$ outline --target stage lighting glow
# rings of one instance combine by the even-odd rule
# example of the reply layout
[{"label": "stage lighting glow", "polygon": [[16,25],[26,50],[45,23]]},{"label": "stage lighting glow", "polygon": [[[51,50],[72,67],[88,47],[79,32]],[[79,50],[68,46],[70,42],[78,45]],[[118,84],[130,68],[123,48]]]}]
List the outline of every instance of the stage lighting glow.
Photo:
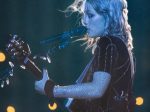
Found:
[{"label": "stage lighting glow", "polygon": [[0,52],[0,62],[4,62],[6,58],[4,53],[2,52]]},{"label": "stage lighting glow", "polygon": [[15,108],[12,106],[8,106],[7,108],[7,112],[15,112]]},{"label": "stage lighting glow", "polygon": [[136,105],[140,106],[141,105],[144,103],[144,99],[141,97],[137,97],[136,100]]},{"label": "stage lighting glow", "polygon": [[57,105],[54,101],[53,105],[48,104],[48,108],[51,110],[56,110],[57,109]]}]

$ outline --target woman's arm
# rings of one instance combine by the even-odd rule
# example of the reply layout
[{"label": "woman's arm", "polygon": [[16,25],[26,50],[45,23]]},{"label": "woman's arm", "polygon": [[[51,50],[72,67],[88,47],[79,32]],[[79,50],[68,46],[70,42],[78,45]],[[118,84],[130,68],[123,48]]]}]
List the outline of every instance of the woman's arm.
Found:
[{"label": "woman's arm", "polygon": [[106,90],[109,84],[111,77],[111,75],[109,73],[105,72],[97,71],[99,72],[94,72],[93,76],[93,80],[92,82],[84,83],[77,84],[65,86],[55,86],[53,91],[54,97],[67,98],[85,99],[91,99],[95,98],[102,97]]}]

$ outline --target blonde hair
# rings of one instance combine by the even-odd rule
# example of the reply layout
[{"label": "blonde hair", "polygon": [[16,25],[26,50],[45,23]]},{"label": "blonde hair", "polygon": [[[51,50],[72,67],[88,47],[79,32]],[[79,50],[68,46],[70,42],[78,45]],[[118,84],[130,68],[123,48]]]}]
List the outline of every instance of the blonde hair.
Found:
[{"label": "blonde hair", "polygon": [[[105,31],[103,35],[104,36],[113,36],[121,38],[127,46],[129,50],[132,50],[133,48],[132,40],[133,41],[131,33],[131,28],[128,22],[128,16],[127,1],[125,0],[75,0],[70,6],[69,5],[65,11],[66,12],[71,15],[74,12],[84,13],[85,2],[87,2],[91,4],[97,13],[103,13],[104,16],[106,20]],[[92,44],[88,44],[88,46],[87,48],[91,47]],[[89,43],[89,39],[90,41],[91,39],[86,38],[88,39],[87,43]],[[97,41],[93,41],[93,39],[92,42],[96,42]],[[84,38],[83,40],[85,40]]]}]

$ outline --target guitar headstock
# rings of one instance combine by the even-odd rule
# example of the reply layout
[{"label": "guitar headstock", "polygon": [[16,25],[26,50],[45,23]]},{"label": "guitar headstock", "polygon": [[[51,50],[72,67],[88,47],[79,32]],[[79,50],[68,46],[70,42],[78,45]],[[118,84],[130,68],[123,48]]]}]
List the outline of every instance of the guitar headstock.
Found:
[{"label": "guitar headstock", "polygon": [[[30,71],[33,72],[34,77],[35,75],[36,80],[41,80],[42,78],[42,74],[41,70],[37,67],[33,60],[37,58],[41,58],[41,59],[49,62],[50,63],[51,61],[48,55],[45,56],[47,57],[42,56],[38,56],[38,55],[32,58],[31,56],[31,52],[28,44],[16,35],[12,35],[10,40],[9,41],[9,42],[6,47],[6,50],[10,57],[11,57],[11,61],[14,63],[14,67],[17,64],[18,65],[22,68]],[[4,76],[6,76],[5,74]]]},{"label": "guitar headstock", "polygon": [[28,57],[30,56],[31,52],[28,44],[24,42],[21,38],[18,37],[18,35],[13,35],[6,47],[6,50],[11,57],[11,58],[16,60],[18,63],[18,64],[23,65],[24,65],[24,60]]},{"label": "guitar headstock", "polygon": [[11,38],[6,46],[6,50],[9,57],[11,57],[11,58],[8,62],[8,60],[3,64],[8,66],[0,73],[0,86],[2,89],[5,85],[9,85],[9,77],[12,76],[13,76],[13,69],[15,65],[13,64],[17,62],[18,65],[19,63],[20,67],[24,68],[23,67],[25,68],[24,61],[26,58],[27,56],[28,58],[31,53],[30,49],[28,44],[26,43],[20,38],[16,35],[11,35]]}]

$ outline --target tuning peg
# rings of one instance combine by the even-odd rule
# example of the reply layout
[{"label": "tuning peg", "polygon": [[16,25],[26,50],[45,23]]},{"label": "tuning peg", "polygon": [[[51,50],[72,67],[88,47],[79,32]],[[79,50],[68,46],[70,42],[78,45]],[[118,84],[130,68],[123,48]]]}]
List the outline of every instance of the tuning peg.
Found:
[{"label": "tuning peg", "polygon": [[12,44],[8,44],[7,46],[8,48],[12,47]]},{"label": "tuning peg", "polygon": [[14,66],[14,64],[10,61],[8,62],[11,68],[15,67]]},{"label": "tuning peg", "polygon": [[19,35],[13,35],[13,39],[16,39],[18,36]]},{"label": "tuning peg", "polygon": [[1,88],[5,87],[4,86],[4,81],[2,81],[1,84]]},{"label": "tuning peg", "polygon": [[10,76],[13,76],[13,70],[10,70],[9,73]]},{"label": "tuning peg", "polygon": [[6,84],[9,85],[9,82],[10,84],[8,77],[6,80]]},{"label": "tuning peg", "polygon": [[13,35],[12,39],[10,40],[13,44],[15,42],[18,36],[17,35]]}]

